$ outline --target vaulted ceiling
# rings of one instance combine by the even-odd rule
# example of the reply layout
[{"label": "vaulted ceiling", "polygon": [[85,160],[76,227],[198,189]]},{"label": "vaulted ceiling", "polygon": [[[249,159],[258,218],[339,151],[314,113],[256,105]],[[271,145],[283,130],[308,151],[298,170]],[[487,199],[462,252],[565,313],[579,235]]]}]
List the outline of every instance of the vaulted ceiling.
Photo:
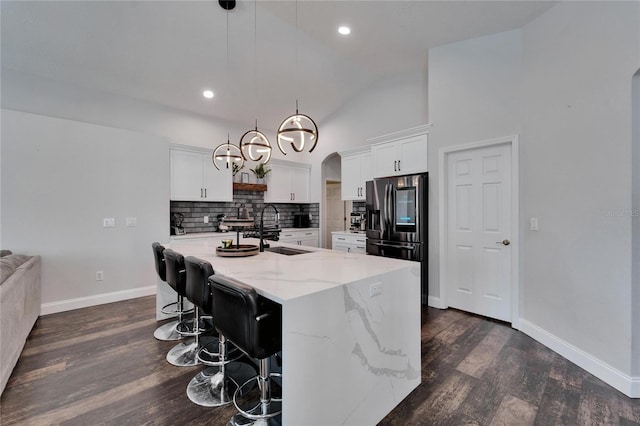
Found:
[{"label": "vaulted ceiling", "polygon": [[[234,9],[227,13],[216,1],[51,1],[39,2],[2,0],[1,5],[1,40],[2,68],[97,89],[239,123],[253,122],[256,118],[267,128],[274,128],[295,109],[295,100],[299,99],[301,111],[320,121],[357,94],[384,77],[419,70],[426,70],[428,48],[452,42],[518,28],[553,6],[553,2],[529,1],[298,1],[239,1]],[[339,25],[349,25],[352,31],[348,37],[337,33]],[[211,88],[216,96],[209,101],[201,95],[204,88]]]}]

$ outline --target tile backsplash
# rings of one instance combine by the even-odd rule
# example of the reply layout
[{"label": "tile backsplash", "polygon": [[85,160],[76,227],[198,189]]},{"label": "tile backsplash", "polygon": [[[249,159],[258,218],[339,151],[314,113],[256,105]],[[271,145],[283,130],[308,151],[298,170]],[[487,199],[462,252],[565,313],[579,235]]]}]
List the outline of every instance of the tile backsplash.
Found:
[{"label": "tile backsplash", "polygon": [[[170,214],[182,213],[184,217],[183,227],[186,233],[214,232],[218,227],[217,215],[224,214],[230,217],[236,217],[240,206],[247,209],[249,216],[254,218],[258,224],[260,213],[264,205],[264,193],[257,191],[247,191],[235,190],[233,196],[234,202],[210,202],[170,201]],[[319,227],[319,203],[298,204],[282,203],[274,203],[280,214],[280,228],[292,228],[294,221],[294,213],[303,212],[311,215],[310,227]],[[268,209],[265,213],[264,224],[273,224],[275,217],[272,209]],[[204,216],[209,216],[209,223],[204,223]]]}]

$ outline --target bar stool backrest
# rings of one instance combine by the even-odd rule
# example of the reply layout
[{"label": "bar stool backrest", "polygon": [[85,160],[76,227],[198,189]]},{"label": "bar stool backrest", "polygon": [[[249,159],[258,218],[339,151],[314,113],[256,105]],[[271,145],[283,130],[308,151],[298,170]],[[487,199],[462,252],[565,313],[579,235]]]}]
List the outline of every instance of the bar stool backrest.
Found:
[{"label": "bar stool backrest", "polygon": [[166,269],[166,281],[180,296],[186,296],[185,290],[186,284],[186,276],[184,258],[181,254],[169,249],[165,249],[163,253],[164,254]]},{"label": "bar stool backrest", "polygon": [[157,273],[161,280],[166,282],[166,268],[164,256],[163,252],[166,248],[159,243],[156,242],[152,243],[152,247],[154,258],[155,266]]},{"label": "bar stool backrest", "polygon": [[213,315],[215,319],[216,330],[250,356],[257,359],[264,359],[281,350],[282,344],[282,334],[281,330],[282,314],[281,305],[258,295],[252,287],[216,275],[208,277],[213,293]]},{"label": "bar stool backrest", "polygon": [[186,296],[192,303],[200,308],[207,314],[212,315],[212,294],[210,285],[208,279],[211,275],[214,275],[214,271],[210,263],[201,259],[191,256],[184,258],[186,271]]}]

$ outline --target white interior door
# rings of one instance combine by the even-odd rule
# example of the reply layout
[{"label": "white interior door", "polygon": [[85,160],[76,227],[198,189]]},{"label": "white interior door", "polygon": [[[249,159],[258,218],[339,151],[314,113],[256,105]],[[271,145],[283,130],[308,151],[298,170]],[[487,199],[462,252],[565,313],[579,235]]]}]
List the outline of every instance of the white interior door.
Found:
[{"label": "white interior door", "polygon": [[512,224],[511,209],[512,185],[511,144],[503,144],[448,153],[447,164],[447,301],[449,306],[508,322],[512,321],[511,308],[512,280],[511,267],[512,247],[510,243]]}]

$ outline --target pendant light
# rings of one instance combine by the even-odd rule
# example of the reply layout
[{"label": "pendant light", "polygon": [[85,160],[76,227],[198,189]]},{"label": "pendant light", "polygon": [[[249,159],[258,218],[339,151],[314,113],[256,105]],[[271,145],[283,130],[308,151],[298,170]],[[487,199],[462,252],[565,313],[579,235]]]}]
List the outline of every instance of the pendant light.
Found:
[{"label": "pendant light", "polygon": [[[229,133],[228,135],[227,142],[216,147],[212,155],[212,161],[217,170],[221,170],[223,166],[227,169],[230,169],[230,164],[234,164],[237,166],[236,171],[243,167],[244,163],[244,158],[241,149],[237,146],[230,143]],[[228,23],[229,11],[235,7],[235,1],[229,1],[219,0],[219,3],[222,8],[226,10],[226,44],[227,76],[229,73],[229,41],[229,25]]]},{"label": "pendant light", "polygon": [[[283,145],[289,143],[295,152],[301,152],[305,149],[305,145],[311,145],[309,152],[314,150],[318,141],[318,130],[314,121],[307,115],[298,113],[298,101],[296,98],[296,113],[286,118],[279,127],[277,135],[277,141],[278,147],[283,154],[287,155]],[[299,80],[298,67],[298,2],[296,1],[296,14],[295,18],[296,36],[295,48],[296,66],[296,80]]]},{"label": "pendant light", "polygon": [[[255,129],[245,132],[241,138],[240,143],[240,147],[241,153],[245,160],[249,160],[264,163],[262,164],[267,164],[271,157],[271,153],[272,149],[267,137],[261,132],[258,129],[256,120]],[[263,162],[263,158],[265,158]]]},{"label": "pendant light", "polygon": [[[244,159],[253,161],[262,162],[262,164],[267,164],[271,157],[272,148],[267,136],[258,130],[257,119],[255,120],[255,129],[245,132],[241,138],[239,144],[241,153]],[[257,110],[257,50],[257,1],[254,0],[254,91],[256,110]]]},{"label": "pendant light", "polygon": [[215,149],[212,155],[212,160],[215,167],[219,170],[221,170],[221,165],[224,165],[226,169],[230,169],[230,164],[237,163],[237,169],[242,168],[244,161],[239,147],[230,143],[228,134],[228,138],[227,142],[220,145]]}]

